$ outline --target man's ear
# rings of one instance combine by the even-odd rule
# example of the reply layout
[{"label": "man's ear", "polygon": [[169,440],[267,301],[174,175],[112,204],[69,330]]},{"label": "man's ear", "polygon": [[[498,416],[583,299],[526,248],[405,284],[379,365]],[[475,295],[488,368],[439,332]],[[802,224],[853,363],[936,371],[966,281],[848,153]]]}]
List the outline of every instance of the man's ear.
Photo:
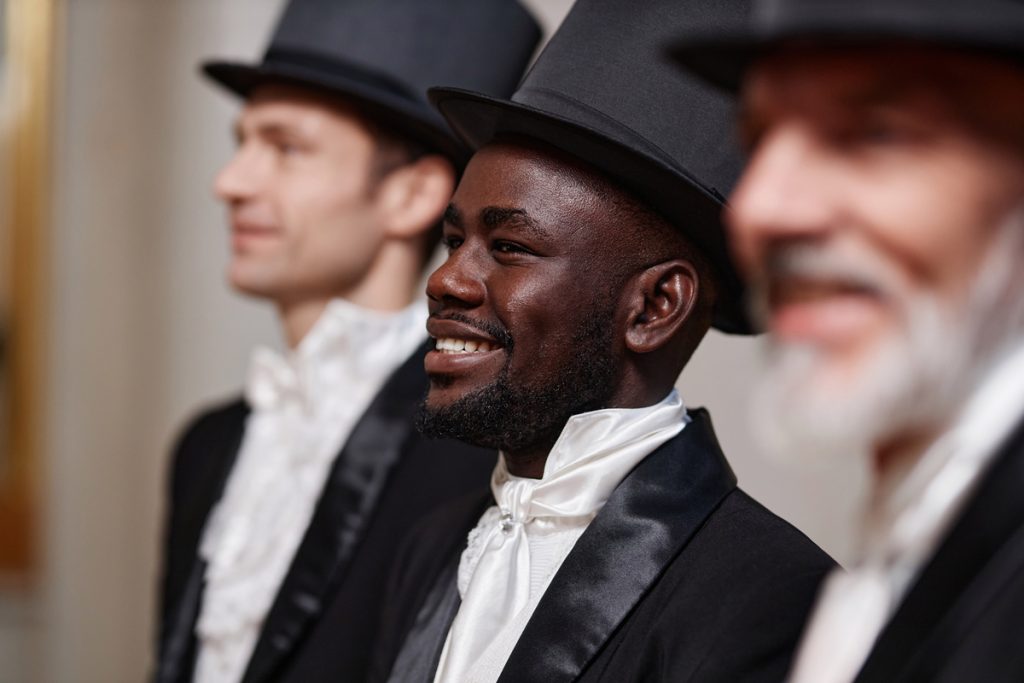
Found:
[{"label": "man's ear", "polygon": [[455,171],[451,163],[443,156],[434,154],[419,158],[392,171],[382,179],[376,191],[376,205],[387,236],[396,239],[410,239],[425,233],[438,222],[455,189]]},{"label": "man's ear", "polygon": [[633,294],[628,315],[625,340],[627,348],[636,353],[648,353],[664,347],[675,337],[695,309],[699,293],[699,278],[696,268],[688,261],[679,259],[660,263],[648,268],[636,277],[633,284]]}]

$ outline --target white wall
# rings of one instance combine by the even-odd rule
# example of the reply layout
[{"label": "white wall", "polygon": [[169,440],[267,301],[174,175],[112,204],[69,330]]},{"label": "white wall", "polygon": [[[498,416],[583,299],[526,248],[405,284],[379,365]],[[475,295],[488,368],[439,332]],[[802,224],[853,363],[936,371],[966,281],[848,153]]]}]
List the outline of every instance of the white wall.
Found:
[{"label": "white wall", "polygon": [[[282,0],[66,0],[66,31],[57,136],[54,248],[46,477],[45,548],[41,624],[34,661],[35,680],[51,683],[113,683],[143,680],[151,652],[153,603],[164,468],[170,441],[186,415],[206,401],[232,393],[242,382],[249,349],[256,343],[277,341],[271,311],[230,294],[222,281],[228,250],[223,217],[209,190],[210,179],[231,151],[230,123],[236,104],[197,76],[196,63],[208,56],[258,57]],[[848,551],[841,538],[851,499],[848,473],[792,474],[762,461],[745,428],[745,392],[759,365],[757,341],[713,337],[706,342],[681,381],[686,402],[711,406],[721,438],[745,486],[841,557]],[[529,0],[549,26],[560,19],[569,6],[568,0]],[[11,671],[0,661],[0,680]]]}]

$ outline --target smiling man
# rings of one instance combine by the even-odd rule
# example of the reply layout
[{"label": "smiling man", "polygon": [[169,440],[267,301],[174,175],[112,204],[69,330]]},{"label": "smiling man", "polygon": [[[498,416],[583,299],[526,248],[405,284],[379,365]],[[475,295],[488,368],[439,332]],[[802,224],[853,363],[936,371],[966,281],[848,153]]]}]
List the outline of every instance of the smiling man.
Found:
[{"label": "smiling man", "polygon": [[[431,99],[461,137],[476,150],[445,214],[444,239],[449,258],[428,279],[429,333],[438,341],[425,360],[430,384],[419,422],[426,434],[501,449],[488,493],[450,504],[426,522],[400,562],[374,680],[408,683],[549,683],[575,681],[777,681],[783,676],[819,581],[832,562],[807,539],[740,491],[718,446],[706,411],[687,409],[673,383],[711,325],[735,332],[747,330],[718,219],[722,199],[737,169],[728,141],[729,101],[697,84],[683,84],[658,56],[659,40],[706,10],[701,2],[648,1],[639,15],[632,0],[579,0],[511,101],[453,89],[432,90]],[[667,126],[659,113],[676,108],[688,112],[682,125]],[[743,3],[722,3],[715,12],[738,14]]]},{"label": "smiling man", "polygon": [[748,24],[703,27],[678,50],[685,63],[728,88],[742,88],[741,128],[752,158],[733,196],[728,222],[738,261],[753,287],[755,307],[773,334],[772,362],[757,403],[765,439],[790,457],[813,458],[869,457],[875,478],[861,529],[860,556],[848,574],[832,576],[817,607],[791,680],[798,683],[1024,680],[1020,636],[1024,627],[1024,159],[1024,3],[1014,0],[899,0],[817,3],[786,0],[760,3]]},{"label": "smiling man", "polygon": [[228,210],[231,244],[228,278],[233,289],[275,305],[288,347],[286,355],[262,348],[253,354],[244,397],[203,414],[189,427],[175,451],[171,480],[157,682],[364,681],[389,566],[402,535],[435,505],[485,484],[493,454],[452,441],[429,442],[413,429],[414,410],[428,382],[423,370],[425,305],[416,289],[437,239],[438,224],[467,154],[426,100],[426,86],[452,81],[502,94],[513,89],[540,35],[534,20],[515,0],[293,0],[286,8],[261,64],[206,63],[205,75],[246,101],[234,127],[238,151],[217,177],[214,189]]}]

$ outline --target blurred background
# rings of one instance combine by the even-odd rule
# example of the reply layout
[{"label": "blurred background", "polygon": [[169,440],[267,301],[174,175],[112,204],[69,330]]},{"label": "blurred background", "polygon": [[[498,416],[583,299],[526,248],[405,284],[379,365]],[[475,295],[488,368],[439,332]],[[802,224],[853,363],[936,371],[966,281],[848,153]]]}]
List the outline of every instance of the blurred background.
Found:
[{"label": "blurred background", "polygon": [[[198,78],[197,63],[208,56],[258,58],[284,0],[0,0],[0,553],[0,680],[4,683],[114,683],[144,680],[150,662],[166,461],[177,430],[198,407],[238,391],[254,343],[280,344],[271,309],[231,294],[222,278],[229,245],[223,215],[209,188],[214,174],[232,152],[231,124],[238,103]],[[711,407],[721,439],[745,489],[798,526],[841,561],[849,555],[847,529],[863,484],[863,473],[855,469],[800,472],[763,459],[746,426],[749,413],[748,389],[759,371],[763,342],[712,334],[679,382],[686,403]],[[522,0],[536,12],[549,34],[568,10],[572,0]]]}]

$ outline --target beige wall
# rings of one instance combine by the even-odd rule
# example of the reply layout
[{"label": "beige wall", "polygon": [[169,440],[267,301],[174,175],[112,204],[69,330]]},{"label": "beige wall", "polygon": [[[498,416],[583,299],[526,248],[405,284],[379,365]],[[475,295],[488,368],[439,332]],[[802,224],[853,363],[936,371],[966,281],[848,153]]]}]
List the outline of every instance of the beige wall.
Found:
[{"label": "beige wall", "polygon": [[[210,178],[230,153],[229,123],[236,104],[196,76],[197,61],[216,55],[252,58],[258,55],[282,0],[66,0],[66,33],[57,138],[51,354],[46,460],[46,552],[35,653],[29,662],[37,682],[115,683],[142,680],[149,660],[163,473],[170,441],[186,415],[204,402],[230,393],[241,384],[249,347],[278,340],[270,310],[231,295],[222,282],[227,246],[221,211],[209,194]],[[760,363],[758,342],[714,337],[705,343],[680,383],[687,403],[711,406],[722,441],[746,487],[842,558],[848,551],[842,537],[858,478],[845,471],[797,475],[764,462],[746,430],[746,390]],[[556,23],[568,8],[568,0],[531,0],[548,24]],[[16,669],[0,660],[0,681]]]},{"label": "beige wall", "polygon": [[152,607],[165,458],[172,435],[188,410],[237,386],[245,365],[245,349],[256,340],[274,340],[271,313],[228,294],[221,273],[227,252],[221,214],[209,193],[209,179],[230,150],[229,120],[234,104],[196,77],[196,62],[205,55],[256,55],[278,7],[277,0],[66,0],[67,25],[58,137],[51,374],[47,476],[46,569],[42,592],[43,618],[36,681],[113,683],[143,680],[150,652]]}]

